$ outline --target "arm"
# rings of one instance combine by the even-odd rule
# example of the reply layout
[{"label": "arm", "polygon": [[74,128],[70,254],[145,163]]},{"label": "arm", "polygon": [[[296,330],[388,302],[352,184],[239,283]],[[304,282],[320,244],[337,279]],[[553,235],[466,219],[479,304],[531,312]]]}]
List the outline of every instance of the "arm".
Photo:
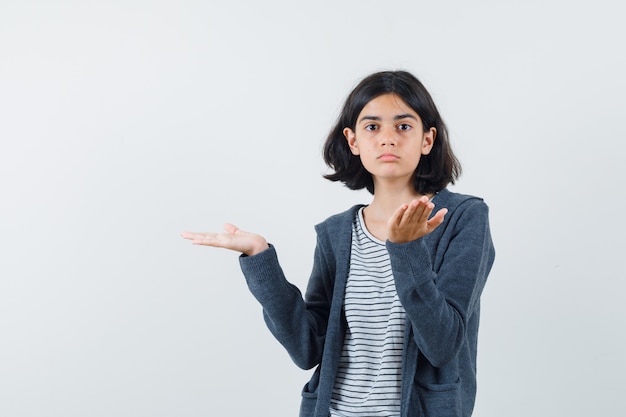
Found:
[{"label": "arm", "polygon": [[279,264],[275,248],[267,243],[265,239],[259,235],[243,231],[232,225],[225,224],[226,233],[205,233],[183,232],[182,237],[198,245],[224,248],[243,253],[240,257],[240,264],[250,291],[263,307],[264,316],[267,326],[277,339],[286,349],[296,364],[303,369],[309,369],[320,363],[323,349],[332,293],[327,277],[331,276],[318,241],[315,253],[314,265],[307,289],[307,301],[305,302],[298,288],[287,281]]},{"label": "arm", "polygon": [[304,369],[309,369],[320,363],[325,339],[332,294],[328,278],[331,273],[318,241],[315,251],[313,270],[308,284],[305,302],[298,288],[287,281],[280,266],[273,246],[256,256],[240,256],[240,264],[250,291],[262,306],[265,321],[270,331],[285,348],[296,365]]},{"label": "arm", "polygon": [[404,243],[387,242],[398,294],[414,330],[414,339],[421,351],[434,366],[441,366],[454,358],[465,341],[468,318],[473,313],[485,283],[494,258],[494,252],[489,230],[487,206],[480,200],[469,200],[456,209],[445,226],[446,230],[442,232],[437,251],[444,251],[440,265],[434,266],[429,248],[424,237]]}]

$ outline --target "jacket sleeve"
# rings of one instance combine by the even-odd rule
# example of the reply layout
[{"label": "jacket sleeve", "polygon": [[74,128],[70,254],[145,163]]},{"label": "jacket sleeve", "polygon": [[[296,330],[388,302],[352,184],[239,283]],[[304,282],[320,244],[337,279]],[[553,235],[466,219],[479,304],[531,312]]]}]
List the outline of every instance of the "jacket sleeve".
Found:
[{"label": "jacket sleeve", "polygon": [[[398,244],[386,241],[398,294],[413,328],[414,339],[420,350],[434,367],[440,367],[454,359],[466,339],[467,324],[476,307],[494,259],[494,251],[489,228],[487,205],[481,199],[472,199],[463,203],[450,214],[451,218],[439,227],[444,229],[436,248],[437,256],[432,256],[426,241],[427,236],[408,243]],[[438,264],[433,266],[433,260]]]},{"label": "jacket sleeve", "polygon": [[328,278],[331,273],[320,246],[318,236],[318,243],[315,250],[314,265],[307,289],[307,301],[304,300],[299,289],[287,281],[279,264],[276,252],[273,246],[263,252],[253,256],[240,256],[240,265],[251,293],[262,305],[265,322],[273,335],[285,348],[296,365],[303,369],[310,369],[320,363],[325,339],[332,292],[329,288]]}]

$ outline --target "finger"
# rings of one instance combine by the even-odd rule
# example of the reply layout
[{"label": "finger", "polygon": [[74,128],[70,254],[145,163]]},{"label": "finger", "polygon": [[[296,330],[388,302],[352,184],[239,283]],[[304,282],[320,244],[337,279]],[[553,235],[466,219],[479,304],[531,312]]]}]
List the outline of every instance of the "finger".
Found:
[{"label": "finger", "polygon": [[209,235],[207,233],[187,232],[183,232],[182,234],[181,232],[181,237],[183,237],[185,239],[191,240],[202,239],[207,235]]},{"label": "finger", "polygon": [[395,227],[399,227],[402,221],[409,206],[410,205],[404,204],[403,204],[394,212],[389,220],[389,224]]},{"label": "finger", "polygon": [[424,205],[427,200],[424,201],[422,197],[419,199],[415,199],[410,202],[402,220],[404,224],[412,224],[421,221],[423,218]]},{"label": "finger", "polygon": [[437,212],[427,223],[428,226],[431,231],[433,230],[443,223],[446,214],[447,214],[448,210],[447,208],[443,208]]},{"label": "finger", "polygon": [[434,204],[430,202],[426,201],[424,201],[419,203],[423,204],[422,205],[418,220],[416,221],[420,222],[427,222],[434,208]]},{"label": "finger", "polygon": [[239,229],[238,227],[232,224],[229,223],[225,223],[223,227],[226,232],[232,235],[236,234]]},{"label": "finger", "polygon": [[218,238],[218,234],[212,233],[196,233],[192,240],[192,244],[196,245],[215,246],[217,243],[219,239]]}]

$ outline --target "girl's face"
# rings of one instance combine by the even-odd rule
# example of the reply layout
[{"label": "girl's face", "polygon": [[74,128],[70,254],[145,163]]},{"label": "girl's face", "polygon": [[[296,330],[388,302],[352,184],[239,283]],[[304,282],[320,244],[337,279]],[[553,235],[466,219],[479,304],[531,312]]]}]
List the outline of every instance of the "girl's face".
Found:
[{"label": "girl's face", "polygon": [[436,135],[436,128],[431,128],[425,132],[420,116],[396,94],[384,94],[373,99],[363,108],[357,119],[355,129],[345,128],[343,132],[354,155],[359,155],[362,163],[366,170],[372,174],[375,186],[382,181],[404,182],[412,187],[412,177],[422,155],[426,155],[431,151]]}]

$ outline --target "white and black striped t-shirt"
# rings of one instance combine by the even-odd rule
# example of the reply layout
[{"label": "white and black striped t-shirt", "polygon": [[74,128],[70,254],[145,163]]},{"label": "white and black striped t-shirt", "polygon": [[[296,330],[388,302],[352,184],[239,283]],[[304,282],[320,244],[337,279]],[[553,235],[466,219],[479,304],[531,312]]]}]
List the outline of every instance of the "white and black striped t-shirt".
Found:
[{"label": "white and black striped t-shirt", "polygon": [[353,225],[350,268],[345,295],[345,311],[348,327],[332,395],[330,415],[334,417],[379,416],[391,417],[400,415],[400,395],[402,353],[405,317],[405,313],[397,294],[385,243],[370,234],[364,225],[362,210],[360,209]]}]

